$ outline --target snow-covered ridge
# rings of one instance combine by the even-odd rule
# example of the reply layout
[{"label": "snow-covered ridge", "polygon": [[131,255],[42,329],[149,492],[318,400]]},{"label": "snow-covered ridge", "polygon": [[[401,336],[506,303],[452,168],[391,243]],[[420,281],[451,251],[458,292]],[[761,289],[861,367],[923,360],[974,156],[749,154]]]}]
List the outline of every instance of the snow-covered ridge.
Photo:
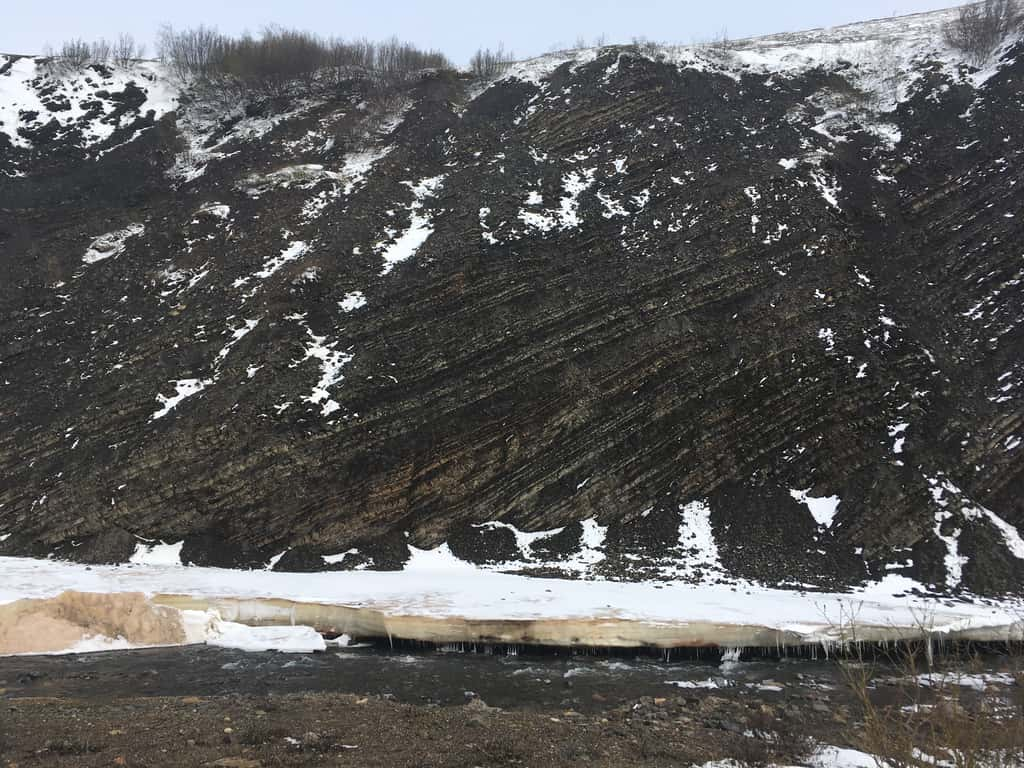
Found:
[{"label": "snow-covered ridge", "polygon": [[[560,51],[515,63],[503,77],[541,85],[559,67],[569,63],[573,69],[589,63],[606,54],[619,53],[606,75],[606,83],[618,71],[622,56],[640,56],[703,72],[714,72],[735,78],[745,73],[793,75],[819,67],[831,69],[841,64],[855,66],[848,74],[857,85],[878,100],[884,111],[889,111],[903,97],[915,78],[911,71],[915,62],[934,61],[943,64],[951,74],[960,77],[960,65],[967,63],[963,54],[951,48],[944,40],[942,28],[956,16],[956,8],[854,23],[833,27],[700,44],[676,45],[650,43],[640,46],[610,46]],[[994,67],[975,74],[970,80],[977,86],[994,72]]]},{"label": "snow-covered ridge", "polygon": [[[110,65],[88,66],[79,71],[68,72],[50,68],[44,58],[0,56],[0,131],[15,148],[30,148],[33,144],[29,134],[55,120],[59,132],[79,132],[75,143],[84,149],[106,142],[118,128],[127,127],[138,118],[151,114],[154,121],[177,108],[178,92],[160,64],[155,62],[137,62],[128,67]],[[138,106],[119,114],[118,99],[130,88],[138,88],[145,100]]]}]

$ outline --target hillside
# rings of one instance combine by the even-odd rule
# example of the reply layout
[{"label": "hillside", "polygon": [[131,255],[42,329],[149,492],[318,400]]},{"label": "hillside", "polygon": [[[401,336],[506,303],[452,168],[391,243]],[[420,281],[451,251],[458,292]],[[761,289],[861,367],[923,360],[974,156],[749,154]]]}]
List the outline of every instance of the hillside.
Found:
[{"label": "hillside", "polygon": [[361,73],[280,96],[229,101],[177,82],[156,62],[54,75],[33,57],[0,57],[0,552],[104,563],[167,557],[187,563],[287,570],[396,569],[413,557],[455,558],[514,572],[633,580],[750,581],[830,590],[898,574],[933,592],[1020,593],[1024,582],[1024,284],[1024,43],[1012,41],[980,72],[940,42],[941,13],[687,49],[614,46],[553,54],[520,64],[489,84],[452,71],[427,71],[387,98]]}]

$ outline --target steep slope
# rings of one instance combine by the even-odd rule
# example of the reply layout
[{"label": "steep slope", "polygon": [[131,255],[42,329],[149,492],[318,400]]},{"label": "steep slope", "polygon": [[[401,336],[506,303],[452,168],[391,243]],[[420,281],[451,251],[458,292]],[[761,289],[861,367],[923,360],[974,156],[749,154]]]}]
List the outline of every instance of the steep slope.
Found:
[{"label": "steep slope", "polygon": [[95,102],[71,102],[72,121],[43,120],[76,85],[47,77],[31,59],[1,59],[0,238],[0,551],[107,562],[149,551],[146,542],[184,542],[174,553],[186,562],[295,569],[400,567],[414,546],[526,572],[716,580],[735,578],[828,587],[901,572],[939,591],[1019,592],[1024,574],[1024,437],[1021,219],[1024,46],[1009,44],[992,69],[977,73],[940,46],[941,13],[703,49],[606,48],[555,55],[522,64],[485,88],[454,72],[425,73],[383,111],[365,77],[281,99],[225,105],[188,90],[174,113],[170,85],[147,68],[85,76]]}]

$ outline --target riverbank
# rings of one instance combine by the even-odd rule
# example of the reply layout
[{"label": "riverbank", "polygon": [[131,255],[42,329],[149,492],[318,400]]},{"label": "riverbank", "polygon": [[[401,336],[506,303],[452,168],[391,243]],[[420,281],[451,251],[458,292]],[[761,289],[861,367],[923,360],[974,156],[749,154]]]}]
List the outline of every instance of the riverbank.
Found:
[{"label": "riverbank", "polygon": [[[393,652],[381,647],[365,646],[309,655],[250,653],[211,647],[172,648],[57,656],[0,658],[0,766],[214,766],[250,768],[269,766],[507,766],[511,765],[700,766],[719,760],[835,768],[875,765],[863,752],[869,741],[858,687],[844,664],[820,661],[656,661],[646,657],[600,658],[567,651],[509,656],[459,652]],[[999,727],[1010,733],[1015,725],[1013,702],[1020,690],[1010,657],[991,656],[961,661],[925,684],[894,661],[865,666],[868,697],[896,723],[911,703],[922,712],[975,710],[982,701],[988,710],[1009,714]]]}]

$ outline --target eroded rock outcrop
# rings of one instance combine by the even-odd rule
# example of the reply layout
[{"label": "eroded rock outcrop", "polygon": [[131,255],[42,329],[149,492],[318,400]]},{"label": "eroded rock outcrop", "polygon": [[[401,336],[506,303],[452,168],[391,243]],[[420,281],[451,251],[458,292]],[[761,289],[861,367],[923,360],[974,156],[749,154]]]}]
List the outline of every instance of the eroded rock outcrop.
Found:
[{"label": "eroded rock outcrop", "polygon": [[[1024,49],[1009,46],[988,78],[922,47],[903,56],[890,105],[862,45],[873,26],[803,38],[808,51],[833,50],[824,61],[760,66],[771,41],[725,51],[671,51],[652,59],[616,46],[523,66],[482,92],[458,73],[430,73],[408,85],[400,121],[366,134],[365,82],[354,81],[218,122],[199,101],[133,128],[134,140],[85,157],[62,137],[35,134],[0,150],[0,265],[0,518],[1,551],[112,561],[128,559],[140,539],[183,543],[182,558],[197,564],[304,568],[401,567],[410,550],[447,542],[465,557],[498,563],[516,556],[515,532],[554,531],[531,545],[530,568],[540,573],[587,549],[582,521],[595,521],[603,535],[589,568],[615,577],[644,578],[668,556],[686,578],[740,577],[826,587],[892,572],[909,574],[939,590],[1020,591],[1024,571],[1024,451],[1021,223]],[[107,259],[82,259],[97,237],[127,232]],[[693,531],[693,503],[705,510],[715,555]]]}]

